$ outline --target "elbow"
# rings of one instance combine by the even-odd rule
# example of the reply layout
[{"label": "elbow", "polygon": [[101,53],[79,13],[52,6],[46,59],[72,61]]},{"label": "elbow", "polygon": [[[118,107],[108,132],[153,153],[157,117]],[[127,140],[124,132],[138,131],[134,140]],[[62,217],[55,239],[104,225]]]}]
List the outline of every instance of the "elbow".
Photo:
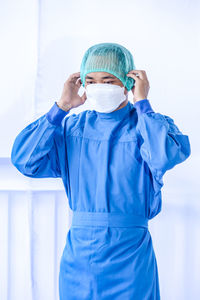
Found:
[{"label": "elbow", "polygon": [[184,160],[186,160],[191,154],[191,146],[189,138],[189,136],[185,135],[185,141],[183,149],[183,152],[185,156]]},{"label": "elbow", "polygon": [[17,155],[18,151],[16,151],[16,150],[13,146],[11,154],[11,162],[20,172],[21,167],[20,166],[19,159],[19,155]]},{"label": "elbow", "polygon": [[165,154],[164,158],[161,165],[161,169],[163,174],[168,170],[172,169],[174,166],[183,162],[191,155],[191,148],[189,140],[189,137],[186,135],[181,135],[178,137],[180,138],[175,140],[174,138],[170,139],[168,139],[169,144],[168,142],[166,149],[168,149]]},{"label": "elbow", "polygon": [[27,167],[26,163],[21,161],[19,157],[20,156],[15,155],[13,151],[12,150],[11,157],[11,162],[16,169],[22,174],[29,177],[33,177],[34,174],[33,173],[32,169]]},{"label": "elbow", "polygon": [[17,161],[13,161],[11,158],[12,165],[13,164],[20,173],[24,175],[29,177],[33,177],[34,175],[34,174],[30,168],[28,168],[30,169],[26,168],[26,165],[18,162]]},{"label": "elbow", "polygon": [[189,139],[190,138],[186,135],[182,135],[182,134],[178,136],[178,138],[174,141],[176,142],[176,146],[174,146],[174,152],[172,146],[172,157],[174,158],[175,162],[180,163],[185,161],[191,154],[191,147]]}]

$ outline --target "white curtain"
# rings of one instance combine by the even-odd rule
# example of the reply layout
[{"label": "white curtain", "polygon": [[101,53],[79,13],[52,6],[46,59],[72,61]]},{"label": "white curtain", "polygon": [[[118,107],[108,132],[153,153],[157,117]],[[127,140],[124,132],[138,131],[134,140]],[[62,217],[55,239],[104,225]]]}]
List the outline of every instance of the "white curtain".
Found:
[{"label": "white curtain", "polygon": [[[187,0],[165,1],[95,0],[76,1],[68,0],[13,1],[9,0],[0,4],[1,36],[0,59],[0,92],[1,98],[0,123],[0,300],[58,300],[58,277],[60,260],[65,243],[67,232],[71,223],[71,213],[61,179],[36,179],[23,176],[10,162],[10,155],[14,138],[23,128],[49,110],[54,103],[61,95],[64,83],[70,74],[79,71],[83,53],[93,44],[101,42],[116,42],[128,48],[134,56],[136,68],[146,71],[150,84],[148,99],[155,111],[171,116],[182,132],[189,135],[191,146],[191,156],[183,163],[168,171],[164,176],[162,211],[149,224],[158,264],[161,294],[162,300],[178,300],[199,299],[200,291],[200,244],[199,239],[200,213],[199,170],[200,165],[199,138],[199,116],[200,110],[199,97],[200,41],[199,28],[200,2]],[[70,113],[77,113],[88,108],[86,101],[83,106],[73,109]],[[132,101],[131,91],[128,98]]]}]

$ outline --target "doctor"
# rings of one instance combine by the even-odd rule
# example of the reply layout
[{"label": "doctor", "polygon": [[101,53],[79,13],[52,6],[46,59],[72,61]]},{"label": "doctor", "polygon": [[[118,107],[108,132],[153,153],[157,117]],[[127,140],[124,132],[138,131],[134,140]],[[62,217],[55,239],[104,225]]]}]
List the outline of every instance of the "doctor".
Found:
[{"label": "doctor", "polygon": [[[18,170],[26,176],[37,178],[54,177],[62,178],[70,208],[73,212],[72,224],[67,234],[65,247],[61,256],[59,279],[59,290],[60,300],[111,300],[115,299],[138,300],[160,300],[158,269],[150,232],[147,223],[161,211],[162,203],[161,189],[163,185],[163,174],[185,160],[191,155],[189,137],[181,132],[170,117],[154,111],[148,99],[149,83],[144,70],[136,70],[131,52],[121,45],[112,43],[102,43],[90,47],[86,52],[82,61],[80,71],[69,76],[64,86],[60,100],[54,103],[48,112],[30,124],[19,133],[14,142],[11,155],[11,161]],[[87,99],[90,103],[92,109],[83,111],[78,114],[67,115],[71,109],[82,105]],[[127,100],[129,90],[134,94],[134,104]],[[78,92],[81,85],[85,88],[84,94],[79,97]]]}]

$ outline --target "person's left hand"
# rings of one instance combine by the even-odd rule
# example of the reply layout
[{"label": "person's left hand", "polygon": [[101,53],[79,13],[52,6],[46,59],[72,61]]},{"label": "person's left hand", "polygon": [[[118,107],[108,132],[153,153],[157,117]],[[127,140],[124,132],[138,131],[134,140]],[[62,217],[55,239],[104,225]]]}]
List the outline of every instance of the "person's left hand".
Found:
[{"label": "person's left hand", "polygon": [[[138,101],[145,99],[147,99],[147,97],[150,87],[148,79],[145,71],[143,70],[130,70],[127,75],[128,77],[132,77],[135,81],[135,84],[132,89],[131,88],[134,98],[133,100],[135,104]],[[136,74],[140,75],[138,76],[134,75]]]}]

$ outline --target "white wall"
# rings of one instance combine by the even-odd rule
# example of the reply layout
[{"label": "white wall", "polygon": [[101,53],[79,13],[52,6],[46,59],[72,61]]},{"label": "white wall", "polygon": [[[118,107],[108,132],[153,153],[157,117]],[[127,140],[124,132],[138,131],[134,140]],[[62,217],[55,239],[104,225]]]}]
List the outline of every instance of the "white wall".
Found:
[{"label": "white wall", "polygon": [[[75,1],[70,0],[10,1],[0,3],[1,36],[0,59],[0,91],[1,99],[0,124],[0,299],[5,300],[19,299],[23,300],[58,299],[58,282],[59,260],[64,247],[66,234],[70,223],[70,213],[62,182],[58,179],[31,179],[20,174],[10,163],[10,154],[13,141],[18,132],[35,119],[48,111],[53,104],[61,95],[64,82],[70,74],[79,71],[82,57],[87,48],[96,43],[105,42],[114,42],[124,45],[132,52],[137,69],[142,69],[146,71],[150,84],[149,99],[155,111],[171,116],[182,132],[189,135],[191,146],[191,155],[187,160],[164,175],[163,204],[161,213],[149,223],[158,262],[162,300],[179,300],[198,299],[200,292],[199,282],[200,274],[200,244],[199,240],[200,212],[199,174],[200,160],[199,125],[200,101],[199,97],[200,41],[199,29],[200,2],[185,0],[165,1],[95,0]],[[70,113],[78,113],[88,107],[87,101],[83,106],[73,109]],[[133,99],[130,91],[129,100]]]}]

